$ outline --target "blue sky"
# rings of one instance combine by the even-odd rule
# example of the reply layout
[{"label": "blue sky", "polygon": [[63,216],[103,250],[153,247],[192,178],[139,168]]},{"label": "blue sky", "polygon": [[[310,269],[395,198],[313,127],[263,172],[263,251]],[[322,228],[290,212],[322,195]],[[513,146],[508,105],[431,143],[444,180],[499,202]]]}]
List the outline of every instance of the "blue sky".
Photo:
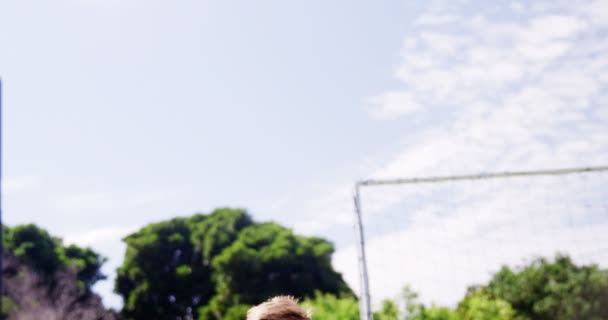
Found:
[{"label": "blue sky", "polygon": [[[338,243],[339,268],[352,279],[351,259],[352,229],[350,189],[354,180],[365,177],[414,176],[604,164],[608,158],[608,76],[608,9],[605,1],[509,1],[502,3],[474,1],[351,1],[261,2],[62,0],[50,2],[5,1],[0,6],[0,70],[4,91],[4,125],[5,219],[8,224],[35,222],[69,241],[91,246],[111,258],[105,270],[110,274],[122,256],[120,237],[150,222],[224,206],[246,207],[258,220],[277,220],[302,233],[325,236]],[[373,200],[379,211],[390,211],[405,195],[387,191]],[[118,306],[120,300],[110,294],[111,280],[97,286],[108,304]],[[605,225],[594,219],[598,234]],[[510,196],[497,190],[497,198]]]}]

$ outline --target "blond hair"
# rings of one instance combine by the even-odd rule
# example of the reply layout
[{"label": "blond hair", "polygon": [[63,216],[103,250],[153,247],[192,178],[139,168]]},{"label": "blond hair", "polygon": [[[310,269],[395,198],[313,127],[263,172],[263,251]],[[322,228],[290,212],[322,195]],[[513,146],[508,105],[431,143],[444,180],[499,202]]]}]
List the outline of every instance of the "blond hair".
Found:
[{"label": "blond hair", "polygon": [[297,300],[290,296],[277,296],[248,310],[247,315],[247,320],[310,320],[309,313],[304,310],[297,304]]}]

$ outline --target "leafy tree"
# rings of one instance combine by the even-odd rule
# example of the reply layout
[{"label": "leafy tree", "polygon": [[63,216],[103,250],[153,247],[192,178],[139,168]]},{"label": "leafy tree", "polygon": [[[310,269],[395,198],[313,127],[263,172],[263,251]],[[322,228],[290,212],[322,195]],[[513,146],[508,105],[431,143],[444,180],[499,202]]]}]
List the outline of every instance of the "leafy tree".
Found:
[{"label": "leafy tree", "polygon": [[291,231],[276,224],[253,222],[244,210],[237,209],[218,209],[207,215],[200,214],[187,218],[179,218],[149,225],[124,239],[128,247],[123,265],[119,268],[114,290],[124,297],[125,303],[122,313],[128,319],[184,319],[189,318],[212,319],[242,319],[249,306],[263,301],[275,294],[290,294],[300,297],[313,297],[315,290],[337,294],[352,294],[338,273],[333,270],[330,263],[333,246],[325,240],[294,235]]},{"label": "leafy tree", "polygon": [[404,309],[405,320],[457,320],[459,319],[454,311],[446,307],[442,307],[434,305],[428,307],[418,301],[418,294],[412,290],[408,285],[403,290],[400,297]]},{"label": "leafy tree", "polygon": [[460,319],[455,312],[450,309],[446,307],[430,306],[432,307],[426,307],[422,309],[421,313],[412,319],[419,320],[458,320]]},{"label": "leafy tree", "polygon": [[273,296],[281,294],[287,294],[299,297],[313,297],[316,291],[338,295],[353,295],[343,280],[340,274],[334,271],[331,265],[331,256],[334,250],[333,245],[321,238],[296,236],[292,231],[274,223],[261,223],[251,225],[240,232],[237,239],[219,255],[214,259],[213,264],[214,273],[213,277],[216,284],[217,293],[211,306],[201,310],[209,318],[209,307],[216,311],[215,318],[221,319],[222,310],[228,306],[241,304],[250,305],[259,303]]},{"label": "leafy tree", "polygon": [[558,255],[553,262],[543,258],[538,259],[525,267],[513,270],[505,266],[493,277],[488,286],[488,292],[493,296],[507,301],[516,311],[519,319],[549,320],[596,319],[608,319],[608,270],[599,269],[597,265],[576,266],[568,256]]},{"label": "leafy tree", "polygon": [[515,318],[515,312],[508,302],[499,298],[490,297],[485,287],[478,288],[474,287],[469,289],[464,299],[459,303],[457,311],[460,320],[511,320]]},{"label": "leafy tree", "polygon": [[7,230],[6,239],[6,248],[7,250],[38,271],[42,271],[46,274],[52,274],[61,266],[64,259],[60,239],[51,237],[48,232],[32,224],[17,226]]},{"label": "leafy tree", "polygon": [[307,310],[312,311],[312,318],[315,320],[359,320],[359,305],[357,300],[353,297],[344,297],[340,298],[330,294],[324,294],[317,292],[313,298],[303,301],[302,306]]},{"label": "leafy tree", "polygon": [[196,215],[190,218],[177,218],[167,221],[149,225],[124,239],[127,245],[127,249],[123,265],[118,269],[115,284],[115,291],[124,297],[124,306],[122,312],[128,319],[174,319],[191,315],[194,309],[201,303],[205,303],[213,295],[213,285],[210,281],[210,268],[203,265],[200,255],[195,252],[194,247],[191,241],[192,225],[204,220],[204,216]]},{"label": "leafy tree", "polygon": [[406,286],[396,300],[387,300],[383,301],[380,310],[374,312],[373,316],[375,320],[460,320],[456,312],[446,307],[437,306],[433,305],[429,307],[419,302],[417,293],[412,290],[409,286]]},{"label": "leafy tree", "polygon": [[386,300],[382,302],[382,304],[381,309],[376,312],[374,312],[373,316],[374,320],[397,320],[399,319],[400,311],[398,305],[398,304],[393,301],[389,300]]},{"label": "leafy tree", "polygon": [[339,274],[331,268],[331,256],[334,250],[332,245],[327,241],[317,238],[311,238],[294,235],[290,230],[273,223],[264,223],[250,226],[242,231],[234,243],[223,251],[214,261],[214,268],[219,294],[223,296],[229,296],[241,303],[252,304],[260,303],[269,297],[280,294],[288,294],[298,297],[313,297],[316,290],[337,295],[351,293]]},{"label": "leafy tree", "polygon": [[201,253],[203,265],[210,266],[213,258],[219,254],[222,250],[230,245],[237,237],[239,232],[246,227],[253,224],[252,219],[243,210],[237,209],[229,209],[225,208],[216,210],[201,221],[192,225],[193,229],[191,238],[196,251]]},{"label": "leafy tree", "polygon": [[21,225],[10,228],[4,225],[4,245],[6,250],[18,258],[31,268],[45,277],[50,281],[55,272],[64,267],[68,267],[75,271],[80,285],[88,290],[99,280],[105,279],[105,275],[101,274],[101,267],[106,260],[101,256],[89,248],[82,248],[75,245],[64,246],[61,239],[50,235],[47,231],[32,224]]},{"label": "leafy tree", "polygon": [[[593,320],[608,319],[606,312],[608,305],[608,270],[599,269],[596,265],[576,266],[568,257],[558,255],[554,261],[538,259],[523,267],[513,270],[505,267],[495,275],[488,285],[470,288],[455,310],[440,306],[428,306],[419,302],[417,293],[406,286],[397,299],[383,301],[381,308],[374,313],[374,320],[543,320],[554,319],[559,320],[570,319]],[[321,295],[312,300],[306,300],[305,305],[314,307],[315,313],[313,319],[317,320],[340,319],[358,319],[357,303],[353,298],[339,299],[331,295]],[[343,312],[339,306],[347,303],[352,306],[352,313]]]},{"label": "leafy tree", "polygon": [[105,259],[89,248],[82,248],[75,245],[64,246],[61,239],[50,235],[47,231],[32,224],[16,226],[12,228],[3,225],[3,240],[4,246],[2,270],[3,288],[1,319],[116,319],[112,311],[105,309],[101,302],[101,298],[91,291],[91,287],[99,280],[105,278],[100,269]]},{"label": "leafy tree", "polygon": [[106,279],[106,276],[100,272],[102,265],[106,262],[106,258],[102,257],[91,249],[89,248],[82,248],[75,245],[71,245],[64,248],[65,258],[65,264],[72,268],[78,270],[77,277],[80,284],[85,286],[88,288],[92,287],[97,281]]}]

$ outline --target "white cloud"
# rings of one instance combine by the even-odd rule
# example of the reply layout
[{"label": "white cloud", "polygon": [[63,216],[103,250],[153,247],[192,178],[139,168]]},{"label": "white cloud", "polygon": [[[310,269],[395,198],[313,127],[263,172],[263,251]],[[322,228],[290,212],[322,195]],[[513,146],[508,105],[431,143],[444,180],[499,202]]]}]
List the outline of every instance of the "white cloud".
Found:
[{"label": "white cloud", "polygon": [[582,6],[579,8],[586,17],[593,23],[599,25],[604,25],[608,24],[608,2],[604,0],[597,0],[593,1],[590,1],[588,5]]},{"label": "white cloud", "polygon": [[374,116],[380,118],[390,118],[395,116],[399,116],[417,112],[422,106],[415,100],[411,94],[402,92],[389,92],[380,96],[369,98],[369,107]]},{"label": "white cloud", "polygon": [[429,14],[421,16],[417,20],[416,18],[416,23],[422,25],[439,25],[448,24],[454,22],[458,19],[458,17],[454,15],[444,14]]},{"label": "white cloud", "polygon": [[67,234],[64,238],[64,242],[68,244],[76,244],[82,246],[97,246],[105,244],[109,241],[122,239],[122,238],[138,229],[135,227],[111,226],[109,227],[96,228],[91,230],[78,231]]},{"label": "white cloud", "polygon": [[[409,140],[382,164],[368,168],[368,178],[385,178],[439,175],[575,166],[604,165],[608,156],[607,108],[608,72],[608,42],[603,35],[603,26],[608,17],[597,11],[607,4],[600,1],[554,2],[515,5],[510,8],[519,16],[497,18],[483,11],[463,14],[451,11],[449,19],[419,18],[414,32],[407,35],[402,49],[403,60],[394,73],[403,85],[402,89],[387,91],[369,99],[368,112],[377,119],[424,119],[426,126],[415,134],[408,132]],[[595,194],[593,189],[606,190],[608,175],[597,175],[590,178],[574,177],[576,183],[589,183],[582,189],[560,189],[557,185],[574,188],[568,178],[545,186],[542,179],[527,180],[541,185],[535,192],[529,186],[510,183],[509,187],[496,185],[489,190],[485,199],[471,199],[474,193],[487,186],[469,184],[467,188],[454,190],[445,197],[462,202],[438,203],[429,189],[364,189],[363,201],[372,237],[378,231],[381,236],[369,241],[373,292],[386,297],[408,282],[428,300],[451,304],[463,295],[467,285],[484,282],[501,264],[520,264],[532,255],[551,255],[558,251],[568,251],[580,262],[598,262],[608,267],[607,237],[608,221],[593,218],[589,205],[605,210],[600,200],[607,194]],[[322,214],[314,215],[314,228],[329,229],[338,224],[352,224],[352,203],[348,182],[323,192],[316,203],[326,205]],[[353,247],[341,247],[333,261],[354,288],[358,287],[355,252]],[[401,214],[393,217],[391,233],[384,229],[382,217],[392,212]],[[571,219],[591,219],[592,223],[571,224]],[[550,200],[543,202],[533,201],[534,194]],[[584,202],[578,196],[589,196]],[[404,203],[410,204],[404,212]]]},{"label": "white cloud", "polygon": [[527,28],[523,30],[521,38],[522,41],[537,43],[544,43],[553,40],[567,38],[572,36],[583,29],[584,25],[581,19],[573,16],[559,15],[545,15],[531,19]]},{"label": "white cloud", "polygon": [[451,54],[459,48],[468,43],[469,39],[451,34],[447,34],[439,32],[422,32],[419,36],[419,38],[423,44],[436,54],[441,55]]},{"label": "white cloud", "polygon": [[521,56],[533,61],[544,61],[552,59],[560,56],[566,52],[570,47],[570,43],[563,41],[555,42],[551,42],[540,44],[535,43],[533,44],[522,44],[517,47],[516,50]]}]

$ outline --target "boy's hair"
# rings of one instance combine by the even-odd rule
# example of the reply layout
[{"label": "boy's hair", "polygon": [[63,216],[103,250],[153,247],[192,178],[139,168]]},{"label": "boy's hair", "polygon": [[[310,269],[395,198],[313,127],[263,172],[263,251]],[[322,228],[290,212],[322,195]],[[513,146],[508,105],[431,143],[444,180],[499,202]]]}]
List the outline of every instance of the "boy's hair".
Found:
[{"label": "boy's hair", "polygon": [[247,313],[247,320],[310,320],[309,314],[298,305],[296,299],[290,296],[278,296],[249,309]]}]

